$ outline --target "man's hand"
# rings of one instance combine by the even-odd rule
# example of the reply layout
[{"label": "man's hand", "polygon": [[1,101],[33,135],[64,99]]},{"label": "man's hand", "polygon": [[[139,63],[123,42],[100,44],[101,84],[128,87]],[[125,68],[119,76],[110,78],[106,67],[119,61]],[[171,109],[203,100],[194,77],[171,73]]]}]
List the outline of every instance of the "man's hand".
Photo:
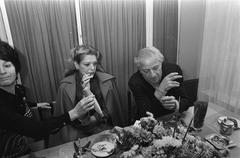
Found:
[{"label": "man's hand", "polygon": [[164,108],[170,110],[178,110],[179,108],[179,103],[175,98],[174,96],[165,96],[160,99],[162,100],[160,100]]},{"label": "man's hand", "polygon": [[156,90],[162,92],[166,92],[170,90],[171,88],[175,87],[179,87],[180,85],[180,83],[174,80],[181,78],[183,77],[176,72],[172,72],[174,73],[171,73],[166,76],[165,77],[160,84],[159,87],[156,88]]}]

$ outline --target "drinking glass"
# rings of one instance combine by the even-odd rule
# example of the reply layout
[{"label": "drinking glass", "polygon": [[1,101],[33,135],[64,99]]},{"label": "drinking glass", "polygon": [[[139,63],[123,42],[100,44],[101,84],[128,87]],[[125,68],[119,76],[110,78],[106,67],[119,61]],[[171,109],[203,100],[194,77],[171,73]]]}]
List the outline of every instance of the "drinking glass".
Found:
[{"label": "drinking glass", "polygon": [[199,129],[201,129],[203,127],[204,123],[204,121],[206,114],[208,106],[208,102],[202,101],[198,101],[194,103],[194,128]]}]

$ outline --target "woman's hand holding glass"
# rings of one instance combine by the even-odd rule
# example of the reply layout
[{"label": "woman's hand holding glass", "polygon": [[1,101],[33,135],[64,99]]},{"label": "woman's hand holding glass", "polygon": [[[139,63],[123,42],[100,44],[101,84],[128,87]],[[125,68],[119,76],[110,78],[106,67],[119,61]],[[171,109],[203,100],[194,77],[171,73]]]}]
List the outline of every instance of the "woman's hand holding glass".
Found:
[{"label": "woman's hand holding glass", "polygon": [[69,115],[71,120],[72,121],[76,119],[84,119],[85,116],[86,118],[86,114],[91,110],[94,109],[94,104],[95,104],[94,100],[95,96],[94,95],[90,95],[86,97],[85,97],[78,102],[77,104],[73,109],[69,111]]}]

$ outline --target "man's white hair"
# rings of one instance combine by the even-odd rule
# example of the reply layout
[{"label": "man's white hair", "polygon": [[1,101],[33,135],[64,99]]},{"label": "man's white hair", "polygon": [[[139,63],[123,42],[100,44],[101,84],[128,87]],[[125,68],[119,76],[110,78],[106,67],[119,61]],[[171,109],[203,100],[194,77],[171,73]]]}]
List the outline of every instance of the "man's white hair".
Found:
[{"label": "man's white hair", "polygon": [[156,48],[152,46],[153,47],[147,47],[140,50],[138,52],[134,58],[134,63],[137,65],[138,69],[141,65],[142,60],[143,60],[150,57],[158,59],[161,63],[164,61],[164,57],[162,53]]}]

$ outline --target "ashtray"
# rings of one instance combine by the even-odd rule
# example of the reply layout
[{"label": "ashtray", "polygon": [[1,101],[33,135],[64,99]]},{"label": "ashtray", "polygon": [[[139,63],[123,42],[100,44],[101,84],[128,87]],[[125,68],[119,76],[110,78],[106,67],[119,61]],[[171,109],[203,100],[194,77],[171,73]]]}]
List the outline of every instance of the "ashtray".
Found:
[{"label": "ashtray", "polygon": [[217,134],[213,133],[215,134],[212,134],[208,135],[204,138],[217,149],[220,150],[227,149],[233,147],[237,146],[236,145],[229,137],[227,137]]},{"label": "ashtray", "polygon": [[218,121],[219,125],[220,124],[226,119],[233,122],[234,123],[234,127],[233,128],[235,129],[239,129],[240,127],[240,120],[236,118],[232,117],[224,116],[220,116],[222,117],[219,117],[217,121]]},{"label": "ashtray", "polygon": [[100,141],[102,142],[98,142],[94,144],[91,148],[91,152],[94,156],[99,157],[106,157],[110,155],[114,152],[115,148],[115,144],[112,143],[107,141]]}]

